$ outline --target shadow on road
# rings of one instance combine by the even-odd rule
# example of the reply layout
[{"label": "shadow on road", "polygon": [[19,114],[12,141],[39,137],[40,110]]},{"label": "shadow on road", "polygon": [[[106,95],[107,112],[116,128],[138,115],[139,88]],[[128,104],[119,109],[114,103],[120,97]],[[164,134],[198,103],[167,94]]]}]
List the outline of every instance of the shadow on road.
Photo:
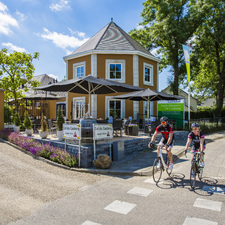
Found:
[{"label": "shadow on road", "polygon": [[[203,177],[201,181],[198,179],[196,179],[196,182],[195,189],[191,189],[190,185],[190,181],[189,177],[185,177],[185,175],[181,173],[175,173],[171,175],[171,177],[164,178],[163,182],[159,182],[156,186],[162,189],[182,188],[185,188],[201,196],[210,196],[214,194],[215,193],[223,193],[223,190],[225,190],[225,185],[221,184],[219,184],[217,179],[215,178],[207,177]],[[204,185],[205,186],[209,186],[208,191],[203,190]]]}]

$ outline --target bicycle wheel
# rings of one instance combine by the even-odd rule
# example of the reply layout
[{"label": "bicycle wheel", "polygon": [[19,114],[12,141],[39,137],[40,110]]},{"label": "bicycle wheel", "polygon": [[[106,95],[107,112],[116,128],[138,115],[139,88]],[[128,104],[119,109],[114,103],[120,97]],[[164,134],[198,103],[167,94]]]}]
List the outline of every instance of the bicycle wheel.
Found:
[{"label": "bicycle wheel", "polygon": [[195,162],[192,162],[191,166],[190,175],[190,185],[193,190],[195,188],[196,176],[196,166]]},{"label": "bicycle wheel", "polygon": [[[162,164],[160,158],[156,158],[158,159],[155,159],[153,166],[153,180],[157,183],[158,183],[161,177],[162,173]],[[160,164],[160,167],[157,166]]]},{"label": "bicycle wheel", "polygon": [[166,165],[166,171],[169,176],[171,175],[173,169],[171,169],[169,168],[170,162],[170,160],[168,156],[166,154],[166,161],[165,159]]},{"label": "bicycle wheel", "polygon": [[201,182],[203,175],[203,168],[199,168],[199,170],[198,177]]}]

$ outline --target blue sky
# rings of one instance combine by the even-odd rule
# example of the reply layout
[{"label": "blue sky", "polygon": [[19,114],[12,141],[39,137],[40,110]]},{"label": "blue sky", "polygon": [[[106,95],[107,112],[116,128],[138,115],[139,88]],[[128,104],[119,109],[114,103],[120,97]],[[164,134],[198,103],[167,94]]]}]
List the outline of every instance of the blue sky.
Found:
[{"label": "blue sky", "polygon": [[[6,48],[11,52],[14,50],[29,53],[39,52],[40,56],[39,60],[34,60],[33,62],[36,70],[34,75],[47,74],[57,78],[60,82],[66,73],[66,68],[63,57],[76,49],[87,40],[95,34],[113,19],[113,21],[128,33],[132,29],[138,27],[138,23],[142,21],[141,14],[143,8],[142,4],[144,0],[54,0],[0,0],[0,48]],[[160,90],[164,89],[167,85],[167,80],[168,70],[164,70],[160,75],[160,81],[159,86]]]}]

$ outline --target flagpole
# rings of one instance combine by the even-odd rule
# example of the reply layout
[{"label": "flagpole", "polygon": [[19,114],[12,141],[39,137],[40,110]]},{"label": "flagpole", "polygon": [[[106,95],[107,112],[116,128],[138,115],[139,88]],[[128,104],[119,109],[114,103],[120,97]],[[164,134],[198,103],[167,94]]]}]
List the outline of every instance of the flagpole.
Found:
[{"label": "flagpole", "polygon": [[188,126],[190,130],[190,45],[182,45],[183,47],[184,54],[185,58],[187,73],[188,81]]},{"label": "flagpole", "polygon": [[189,131],[190,129],[190,81],[188,84],[189,93],[188,96],[188,117]]}]

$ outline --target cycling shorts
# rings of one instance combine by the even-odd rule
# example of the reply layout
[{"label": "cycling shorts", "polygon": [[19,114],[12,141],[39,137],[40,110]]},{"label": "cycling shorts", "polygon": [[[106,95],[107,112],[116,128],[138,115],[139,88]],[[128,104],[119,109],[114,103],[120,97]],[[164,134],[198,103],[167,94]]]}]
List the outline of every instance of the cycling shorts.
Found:
[{"label": "cycling shorts", "polygon": [[[198,149],[194,148],[192,148],[191,153],[193,154],[199,151],[200,150],[200,146]],[[206,145],[204,145],[203,148],[204,150],[206,147]]]},{"label": "cycling shorts", "polygon": [[[163,136],[159,143],[159,145],[163,145],[163,146],[167,144],[168,139],[165,139]],[[169,143],[169,147],[171,150],[174,144],[174,138],[170,144]]]}]

